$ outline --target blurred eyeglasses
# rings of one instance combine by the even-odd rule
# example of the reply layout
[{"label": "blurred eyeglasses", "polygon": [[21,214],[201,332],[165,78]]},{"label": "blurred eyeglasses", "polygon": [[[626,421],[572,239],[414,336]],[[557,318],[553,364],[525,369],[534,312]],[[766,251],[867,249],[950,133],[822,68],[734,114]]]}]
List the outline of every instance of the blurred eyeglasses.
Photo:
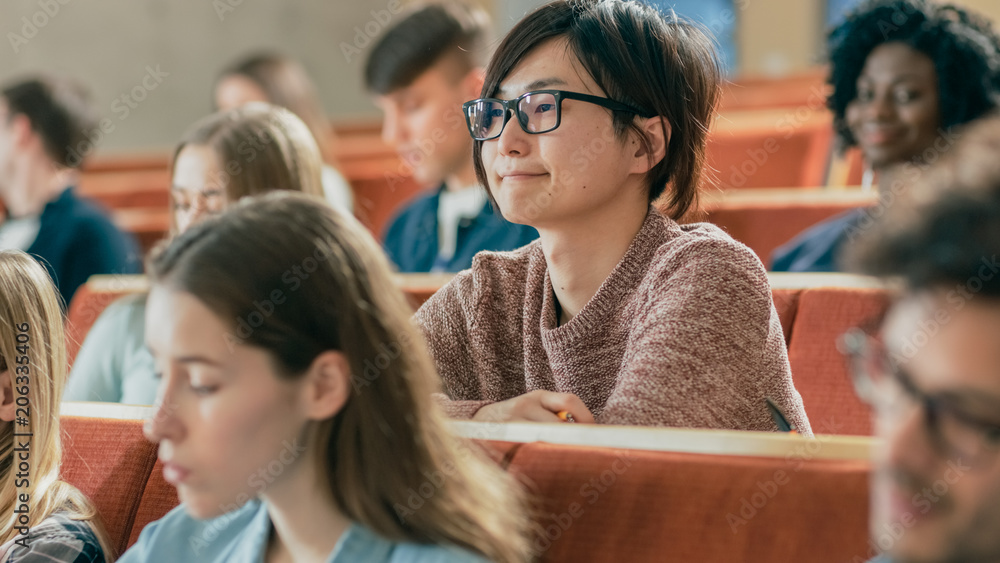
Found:
[{"label": "blurred eyeglasses", "polygon": [[899,415],[903,407],[921,406],[926,430],[940,453],[947,457],[957,457],[970,464],[981,461],[1000,452],[1000,412],[995,423],[966,412],[947,398],[926,393],[917,387],[913,380],[891,355],[879,339],[856,327],[844,334],[837,345],[840,350],[849,360],[856,393],[861,399],[872,406],[880,415]]}]

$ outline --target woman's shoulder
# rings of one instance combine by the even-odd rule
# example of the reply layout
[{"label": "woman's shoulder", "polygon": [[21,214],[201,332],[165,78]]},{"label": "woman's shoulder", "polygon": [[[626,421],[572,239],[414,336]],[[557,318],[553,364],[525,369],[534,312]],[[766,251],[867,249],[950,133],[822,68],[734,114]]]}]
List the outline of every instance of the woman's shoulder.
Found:
[{"label": "woman's shoulder", "polygon": [[375,563],[486,563],[486,559],[470,551],[458,547],[433,544],[423,544],[408,542],[394,542],[378,535],[362,525],[354,523],[336,548],[330,563],[344,563],[363,560]]},{"label": "woman's shoulder", "polygon": [[718,271],[722,269],[734,272],[744,271],[766,281],[766,271],[763,264],[754,252],[744,244],[734,239],[730,235],[714,224],[704,222],[679,225],[664,217],[663,230],[668,232],[668,236],[663,237],[654,257],[654,262],[671,263],[670,270],[693,271]]},{"label": "woman's shoulder", "polygon": [[94,325],[99,323],[105,327],[116,327],[125,331],[132,332],[135,327],[143,326],[145,319],[145,311],[148,294],[143,292],[125,295],[110,303],[101,313]]},{"label": "woman's shoulder", "polygon": [[533,271],[544,273],[546,266],[539,239],[520,248],[509,251],[481,251],[474,256],[471,267],[456,274],[454,278],[445,286],[449,291],[457,293],[461,300],[475,301],[477,296],[489,295],[491,299],[501,298],[505,294],[517,295],[519,300],[524,291],[524,287]]},{"label": "woman's shoulder", "polygon": [[96,533],[87,521],[73,519],[65,512],[57,512],[31,528],[26,539],[14,542],[4,560],[9,562],[34,563],[64,562],[69,563],[97,563],[105,561],[105,556]]},{"label": "woman's shoulder", "polygon": [[212,519],[200,520],[188,515],[183,504],[174,508],[162,518],[147,525],[142,531],[136,543],[119,559],[119,563],[162,561],[170,560],[217,561],[228,560],[234,549],[251,546],[266,540],[266,532],[270,529],[266,509],[260,501],[252,500],[234,510]]}]

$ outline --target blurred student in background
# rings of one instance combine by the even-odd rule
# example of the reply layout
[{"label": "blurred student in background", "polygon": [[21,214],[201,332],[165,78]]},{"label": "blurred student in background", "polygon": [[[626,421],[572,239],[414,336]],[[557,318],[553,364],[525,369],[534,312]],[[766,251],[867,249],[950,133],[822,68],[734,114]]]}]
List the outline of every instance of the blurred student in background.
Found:
[{"label": "blurred student in background", "polygon": [[[172,234],[179,234],[204,218],[218,213],[241,198],[281,189],[321,196],[321,159],[316,143],[305,124],[288,110],[264,103],[253,103],[232,110],[212,115],[195,124],[175,149],[172,168]],[[152,361],[144,342],[144,328],[147,295],[143,293],[125,297],[109,306],[91,328],[75,360],[64,400],[151,404],[155,398],[156,384]]]},{"label": "blurred student in background", "polygon": [[21,249],[36,257],[48,270],[66,307],[76,291],[93,274],[138,273],[141,268],[141,255],[135,240],[115,227],[102,208],[76,195],[75,187],[79,180],[79,169],[93,147],[92,137],[100,133],[98,117],[83,86],[69,79],[52,77],[41,77],[6,85],[0,92],[0,196],[6,213],[0,228],[0,249]]},{"label": "blurred student in background", "polygon": [[[958,127],[981,116],[1000,105],[1000,40],[985,17],[951,5],[939,5],[923,0],[871,0],[860,5],[829,36],[832,94],[827,102],[834,114],[836,132],[841,148],[860,147],[866,166],[876,174],[881,199],[888,201],[900,194],[925,168],[949,150],[958,135]],[[773,252],[772,271],[836,271],[836,259],[842,247],[873,220],[873,211],[866,208],[846,212],[806,230]]]},{"label": "blurred student in background", "polygon": [[57,295],[47,272],[26,254],[17,250],[0,251],[0,403],[0,515],[0,562],[19,562],[110,563],[114,558],[106,533],[99,521],[93,504],[75,488],[59,478],[62,453],[59,412],[60,398],[66,377],[63,320]]},{"label": "blurred student in background", "polygon": [[480,252],[470,271],[462,272],[424,304],[416,315],[445,384],[447,412],[456,417],[503,421],[559,422],[571,416],[578,422],[776,431],[765,398],[776,401],[802,433],[811,433],[801,399],[793,385],[782,331],[764,267],[751,251],[711,224],[678,225],[677,220],[696,204],[704,164],[706,137],[719,93],[720,73],[710,39],[696,27],[637,2],[618,0],[559,0],[540,8],[515,25],[499,47],[488,68],[482,98],[465,104],[477,174],[506,219],[538,228],[540,240],[514,252]]},{"label": "blurred student in background", "polygon": [[[265,102],[288,109],[302,120],[313,134],[323,160],[330,163],[335,162],[334,153],[336,138],[314,85],[303,67],[297,61],[275,54],[258,54],[243,59],[221,73],[216,82],[214,95],[216,109],[222,111],[236,108],[250,102]],[[323,194],[332,206],[349,214],[353,214],[354,198],[350,185],[334,165],[324,163],[322,167]]]},{"label": "blurred student in background", "polygon": [[454,1],[440,3],[420,4],[397,16],[399,21],[384,34],[372,48],[365,70],[366,85],[384,114],[382,138],[394,148],[418,182],[434,189],[406,205],[392,221],[384,237],[383,246],[390,259],[401,272],[458,271],[469,268],[476,253],[483,250],[513,250],[538,238],[533,227],[506,222],[494,209],[476,178],[472,160],[472,145],[462,113],[462,103],[478,96],[482,85],[482,67],[488,56],[489,18],[483,10]]},{"label": "blurred student in background", "polygon": [[992,118],[968,127],[954,148],[912,188],[908,199],[898,203],[860,239],[848,265],[859,272],[903,280],[905,289],[892,306],[880,329],[870,334],[855,329],[843,338],[844,349],[852,355],[858,393],[875,407],[877,435],[885,444],[877,449],[871,488],[871,545],[892,563],[975,563],[1000,561],[1000,261],[1000,119]]},{"label": "blurred student in background", "polygon": [[[269,194],[243,203],[184,232],[148,264],[152,281],[146,335],[161,378],[157,406],[146,428],[147,437],[158,442],[166,480],[176,486],[183,504],[147,527],[121,561],[311,561],[392,563],[527,562],[527,512],[513,478],[469,444],[455,439],[431,397],[438,381],[403,294],[394,284],[388,264],[375,240],[355,221],[299,194]],[[374,377],[364,367],[390,343],[394,358]],[[412,505],[412,494],[437,474],[434,494]],[[266,484],[253,475],[278,459],[283,469]],[[289,280],[288,269],[297,263],[311,274]]]}]

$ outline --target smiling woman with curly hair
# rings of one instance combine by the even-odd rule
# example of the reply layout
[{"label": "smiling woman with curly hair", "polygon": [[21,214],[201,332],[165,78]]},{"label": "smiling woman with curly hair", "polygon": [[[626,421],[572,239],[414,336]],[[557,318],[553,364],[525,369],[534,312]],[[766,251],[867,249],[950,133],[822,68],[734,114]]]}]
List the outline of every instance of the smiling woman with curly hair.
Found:
[{"label": "smiling woman with curly hair", "polygon": [[[834,115],[834,125],[841,148],[860,147],[867,168],[876,174],[880,193],[898,193],[953,144],[955,129],[1000,106],[1000,39],[984,17],[952,5],[940,5],[921,0],[873,0],[863,3],[829,34],[831,73],[829,80],[834,89],[827,102]],[[859,208],[812,227],[779,249],[774,254],[772,271],[835,271],[838,251],[868,214]]]}]

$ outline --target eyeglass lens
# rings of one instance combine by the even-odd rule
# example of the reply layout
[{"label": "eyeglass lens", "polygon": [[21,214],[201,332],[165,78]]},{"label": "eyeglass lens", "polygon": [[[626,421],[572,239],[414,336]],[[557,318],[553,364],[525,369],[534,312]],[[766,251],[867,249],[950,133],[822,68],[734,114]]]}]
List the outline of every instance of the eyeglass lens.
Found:
[{"label": "eyeglass lens", "polygon": [[[517,99],[517,120],[525,131],[531,133],[544,133],[555,129],[559,123],[559,110],[555,94],[549,93],[531,93]],[[467,113],[472,134],[477,139],[490,139],[499,136],[507,119],[506,110],[503,103],[498,100],[481,100],[467,107]]]}]

